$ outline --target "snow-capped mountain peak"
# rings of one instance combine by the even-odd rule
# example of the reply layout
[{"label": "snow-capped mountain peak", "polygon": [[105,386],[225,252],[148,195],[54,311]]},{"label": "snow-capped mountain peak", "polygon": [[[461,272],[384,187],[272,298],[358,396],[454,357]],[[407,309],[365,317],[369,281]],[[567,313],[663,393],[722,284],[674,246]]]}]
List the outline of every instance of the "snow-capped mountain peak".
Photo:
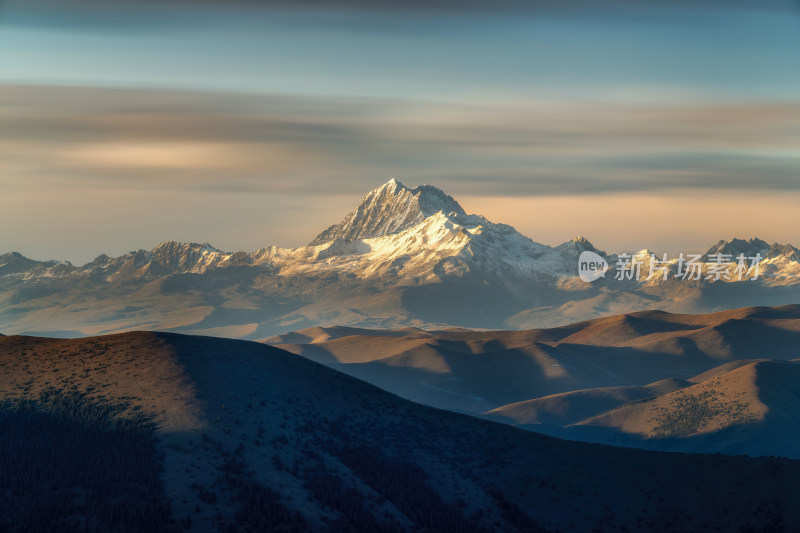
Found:
[{"label": "snow-capped mountain peak", "polygon": [[781,257],[797,262],[800,262],[800,250],[799,250],[790,244],[784,244],[774,243],[767,249],[765,257],[771,259]]},{"label": "snow-capped mountain peak", "polygon": [[[455,200],[437,188],[426,185],[410,188],[393,179],[365,195],[356,209],[309,244],[295,248],[269,246],[253,252],[226,253],[206,243],[166,241],[149,250],[139,249],[117,257],[102,255],[82,266],[56,261],[35,261],[16,253],[0,254],[0,318],[0,329],[13,332],[38,331],[43,328],[92,333],[137,328],[169,329],[191,327],[210,334],[257,337],[299,327],[334,323],[374,327],[406,326],[533,327],[651,308],[656,302],[667,311],[710,310],[749,303],[777,305],[797,301],[800,293],[800,251],[791,245],[771,244],[759,239],[720,241],[707,252],[753,257],[760,252],[761,260],[737,275],[737,261],[713,262],[706,256],[700,263],[700,276],[679,278],[679,270],[689,271],[676,257],[626,249],[626,255],[606,254],[580,235],[555,247],[535,242],[511,226],[491,221],[481,215],[467,214]],[[590,250],[603,256],[609,265],[609,274],[591,284],[578,277],[580,254]],[[626,277],[625,260],[637,275]]]},{"label": "snow-capped mountain peak", "polygon": [[410,189],[394,178],[383,185],[369,192],[354,211],[350,213],[338,224],[331,226],[316,237],[310,244],[317,245],[337,239],[349,241],[379,237],[401,232],[418,224],[430,216],[440,212],[447,214],[454,213],[464,215],[464,210],[453,198],[437,188],[429,185],[422,185]]},{"label": "snow-capped mountain peak", "polygon": [[561,244],[557,248],[564,251],[580,252],[587,251],[599,252],[603,256],[605,252],[600,251],[585,237],[578,235],[572,239]]},{"label": "snow-capped mountain peak", "polygon": [[722,254],[734,257],[743,254],[748,257],[754,256],[759,252],[763,258],[771,246],[766,242],[757,238],[752,238],[748,240],[736,238],[727,241],[721,240],[707,251],[706,255]]}]

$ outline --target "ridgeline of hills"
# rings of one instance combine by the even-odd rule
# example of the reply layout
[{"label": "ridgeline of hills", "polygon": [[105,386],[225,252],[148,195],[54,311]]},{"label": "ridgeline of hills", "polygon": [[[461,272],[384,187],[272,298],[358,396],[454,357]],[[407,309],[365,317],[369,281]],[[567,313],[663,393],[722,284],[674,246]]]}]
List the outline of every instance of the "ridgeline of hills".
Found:
[{"label": "ridgeline of hills", "polygon": [[571,439],[671,451],[787,456],[800,459],[800,304],[771,308],[744,308],[704,315],[687,315],[650,311],[595,319],[556,328],[520,331],[425,331],[416,329],[370,330],[341,327],[313,328],[266,339],[270,343],[371,383],[413,401],[472,414]]},{"label": "ridgeline of hills", "polygon": [[[646,249],[635,255],[642,265],[642,280],[616,280],[612,271],[619,257],[599,251],[582,236],[553,247],[537,243],[508,226],[466,213],[454,199],[431,185],[409,188],[393,179],[367,194],[357,208],[340,222],[319,234],[309,245],[291,249],[268,247],[252,252],[226,253],[207,244],[165,242],[151,250],[136,250],[117,258],[101,255],[83,267],[59,261],[35,261],[12,251],[0,256],[0,332],[72,337],[135,330],[158,330],[257,339],[300,329],[331,324],[376,328],[396,327],[515,329],[550,327],[603,316],[658,308],[676,313],[709,312],[751,305],[783,305],[800,301],[800,252],[789,244],[770,244],[759,239],[722,241],[711,247],[705,255],[718,253],[761,257],[759,279],[714,282],[706,279],[708,262],[701,280],[674,279],[679,267],[674,260],[669,263],[670,279],[649,275],[650,255]],[[582,251],[595,251],[610,261],[612,273],[589,285],[578,278],[578,257]],[[725,267],[729,275],[734,269],[733,262]]]},{"label": "ridgeline of hills", "polygon": [[[135,332],[98,337],[65,340],[8,335],[0,341],[0,531],[204,531],[497,532],[590,531],[686,532],[796,531],[800,523],[800,462],[785,459],[668,454],[559,440],[494,422],[418,405],[301,357],[261,343],[167,333]],[[782,373],[774,365],[765,372]]]}]

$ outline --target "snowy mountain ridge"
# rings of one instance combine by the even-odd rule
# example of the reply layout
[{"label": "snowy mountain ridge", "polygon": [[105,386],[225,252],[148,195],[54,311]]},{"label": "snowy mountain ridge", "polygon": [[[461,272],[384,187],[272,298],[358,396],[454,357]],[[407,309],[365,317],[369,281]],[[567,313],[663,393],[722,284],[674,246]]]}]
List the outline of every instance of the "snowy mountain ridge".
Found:
[{"label": "snowy mountain ridge", "polygon": [[464,210],[453,198],[437,188],[429,185],[423,185],[410,189],[394,178],[388,182],[367,194],[356,209],[347,215],[344,220],[320,233],[309,245],[319,245],[336,239],[355,240],[378,237],[400,232],[411,228],[437,212],[465,214]]},{"label": "snowy mountain ridge", "polygon": [[[656,307],[677,312],[703,312],[747,305],[782,305],[800,300],[800,253],[791,245],[769,244],[759,239],[720,241],[701,259],[701,279],[678,279],[679,266],[675,257],[666,262],[669,280],[651,269],[651,251],[629,252],[641,266],[640,279],[616,279],[622,255],[605,254],[582,236],[553,247],[536,242],[509,226],[467,213],[450,196],[432,186],[409,188],[393,179],[366,195],[355,211],[317,237],[312,244],[295,248],[266,247],[253,252],[225,252],[205,243],[163,242],[151,250],[137,250],[114,258],[102,254],[82,267],[59,261],[34,261],[14,252],[0,255],[0,331],[77,331],[94,334],[132,328],[199,332],[253,338],[320,324],[344,324],[370,327],[425,326],[455,326],[489,328],[520,328],[558,325],[577,320]],[[737,283],[734,264],[714,265],[707,256],[718,253],[762,254],[757,281],[751,273]],[[611,267],[605,277],[589,284],[578,277],[578,257],[586,250],[602,255]],[[717,281],[705,279],[714,268],[728,274]]]},{"label": "snowy mountain ridge", "polygon": [[424,185],[410,189],[394,179],[367,194],[357,209],[316,238],[313,244],[296,248],[266,247],[251,253],[222,251],[208,244],[166,241],[151,250],[139,250],[114,258],[104,254],[80,267],[67,263],[32,261],[14,252],[0,257],[0,276],[15,276],[25,280],[41,277],[85,276],[110,282],[139,277],[146,279],[181,273],[202,274],[210,270],[235,266],[268,266],[284,273],[309,273],[321,269],[334,269],[364,277],[394,277],[419,282],[432,281],[440,275],[456,275],[470,271],[475,265],[486,270],[527,272],[538,270],[557,276],[567,275],[577,257],[566,243],[555,249],[535,242],[508,225],[494,223],[479,215],[468,215],[454,199],[435,187]]},{"label": "snowy mountain ridge", "polygon": [[[152,279],[175,274],[202,274],[210,270],[240,266],[266,267],[280,275],[313,274],[321,270],[335,270],[362,278],[394,278],[405,283],[421,284],[449,276],[462,276],[475,270],[487,274],[519,277],[534,274],[557,278],[577,277],[577,258],[582,251],[597,251],[590,241],[580,236],[554,247],[537,243],[508,225],[495,223],[479,215],[468,215],[452,197],[429,185],[410,188],[393,179],[366,195],[357,208],[337,224],[324,231],[308,245],[297,248],[266,247],[254,252],[225,252],[205,243],[163,242],[151,250],[139,250],[114,258],[104,254],[82,266],[56,261],[34,261],[14,252],[0,256],[0,276],[28,280],[39,278],[82,277],[110,282],[137,279]],[[795,282],[800,270],[800,252],[791,245],[769,244],[760,239],[720,241],[706,251],[704,264],[712,254],[762,256],[762,272],[777,283]],[[642,283],[658,283],[660,277],[650,274],[650,250],[643,250],[632,254],[643,267]],[[607,258],[613,273],[618,256],[598,252]],[[667,263],[671,273],[675,273],[677,260],[673,258]]]}]

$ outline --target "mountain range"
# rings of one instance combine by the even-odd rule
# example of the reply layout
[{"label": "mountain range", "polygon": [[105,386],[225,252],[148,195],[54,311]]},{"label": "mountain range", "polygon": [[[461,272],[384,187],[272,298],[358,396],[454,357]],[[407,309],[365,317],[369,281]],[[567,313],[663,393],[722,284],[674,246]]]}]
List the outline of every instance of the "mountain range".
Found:
[{"label": "mountain range", "polygon": [[[800,300],[800,251],[788,244],[770,244],[760,239],[720,241],[703,254],[703,277],[698,280],[666,279],[648,272],[651,259],[647,249],[634,254],[643,266],[642,280],[617,279],[614,274],[621,256],[600,251],[581,236],[554,247],[537,243],[509,226],[465,213],[456,200],[435,187],[426,185],[410,188],[393,179],[367,194],[359,205],[339,223],[323,231],[306,246],[295,248],[266,247],[253,252],[224,252],[208,244],[164,242],[151,250],[132,251],[116,258],[103,255],[80,267],[65,261],[35,261],[13,251],[0,256],[0,331],[69,337],[145,329],[260,339],[294,330],[332,324],[376,328],[416,327],[435,328],[454,327],[508,329],[551,327],[601,316],[656,308],[673,312],[709,312],[750,305],[785,305]],[[759,278],[749,273],[745,281],[707,280],[710,253],[761,255]],[[578,257],[589,250],[608,260],[611,269],[605,277],[589,284],[578,277]],[[674,258],[666,266],[673,275],[679,267]],[[726,273],[733,273],[734,263],[725,265]]]}]

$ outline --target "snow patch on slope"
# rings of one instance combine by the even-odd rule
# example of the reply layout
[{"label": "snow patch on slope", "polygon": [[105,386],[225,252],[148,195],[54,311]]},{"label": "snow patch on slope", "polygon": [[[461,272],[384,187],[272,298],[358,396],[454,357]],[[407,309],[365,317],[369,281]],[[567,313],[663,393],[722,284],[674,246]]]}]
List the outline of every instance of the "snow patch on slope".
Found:
[{"label": "snow patch on slope", "polygon": [[327,229],[317,236],[309,245],[317,245],[337,239],[346,240],[356,240],[393,234],[410,228],[437,212],[465,214],[460,205],[451,197],[439,189],[428,184],[409,189],[394,178],[382,186],[367,194],[355,211],[348,214],[342,222]]}]

